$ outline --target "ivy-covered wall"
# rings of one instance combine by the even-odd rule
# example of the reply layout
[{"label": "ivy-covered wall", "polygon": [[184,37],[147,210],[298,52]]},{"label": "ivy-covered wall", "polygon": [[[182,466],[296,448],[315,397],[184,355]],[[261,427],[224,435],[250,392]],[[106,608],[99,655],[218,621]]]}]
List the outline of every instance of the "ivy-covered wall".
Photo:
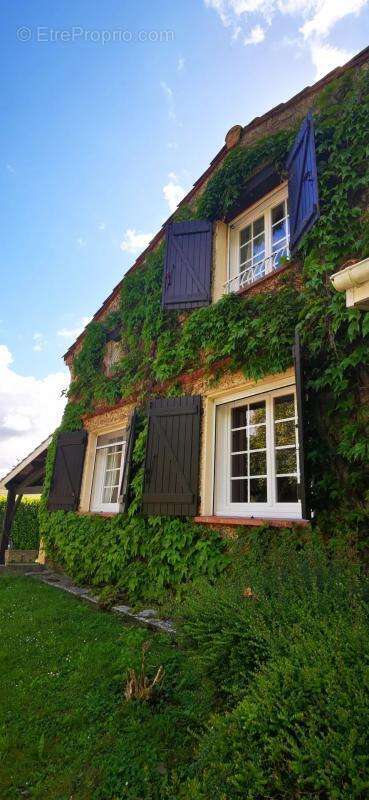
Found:
[{"label": "ivy-covered wall", "polygon": [[[247,378],[258,379],[267,374],[280,372],[290,366],[294,329],[298,324],[305,350],[305,367],[310,398],[309,409],[308,461],[313,481],[313,503],[320,526],[330,533],[343,526],[365,534],[368,517],[369,481],[369,440],[368,436],[369,396],[369,314],[345,308],[345,298],[334,291],[328,278],[349,259],[361,259],[369,255],[369,147],[369,77],[367,68],[349,72],[326,87],[315,102],[314,115],[321,212],[320,219],[305,238],[293,269],[285,273],[279,289],[251,296],[226,296],[211,306],[186,313],[168,312],[161,308],[161,281],[163,265],[163,244],[148,256],[144,265],[129,274],[123,281],[119,309],[100,323],[90,322],[80,351],[74,360],[72,381],[62,427],[69,430],[80,427],[82,414],[101,403],[114,404],[119,398],[133,396],[139,404],[163,383],[167,394],[181,393],[177,376],[203,366],[216,377],[223,371],[242,370]],[[275,133],[248,148],[237,147],[229,153],[193,206],[179,208],[180,218],[196,217],[217,220],[227,218],[239,204],[246,181],[263,163],[274,163],[282,178],[286,155],[296,132],[296,128]],[[131,531],[139,518],[88,521],[71,514],[47,514],[43,505],[42,529],[47,542],[70,567],[66,551],[83,535],[101,559],[100,532],[104,529],[109,554],[116,531]],[[102,367],[107,332],[120,323],[122,334],[122,359],[113,378],[105,378]],[[154,541],[157,522],[139,520],[144,537]],[[173,521],[160,521],[162,537],[173,535]],[[53,454],[50,448],[48,469],[52,468]],[[137,558],[142,556],[141,545],[137,545]],[[118,549],[124,547],[120,535]]]}]

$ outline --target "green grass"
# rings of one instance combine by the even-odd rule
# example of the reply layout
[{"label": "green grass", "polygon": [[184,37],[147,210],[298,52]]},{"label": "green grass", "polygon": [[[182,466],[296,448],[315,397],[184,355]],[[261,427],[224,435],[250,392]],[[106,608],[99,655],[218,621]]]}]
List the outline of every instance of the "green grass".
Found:
[{"label": "green grass", "polygon": [[[81,603],[31,578],[1,576],[0,581],[0,796],[2,800],[25,798],[68,800],[158,799],[175,796],[167,788],[167,773],[171,772],[171,786],[176,787],[177,764],[185,764],[191,756],[197,719],[206,713],[206,694],[195,692],[180,678],[183,656],[169,639],[143,629],[126,626],[115,617]],[[150,675],[159,664],[163,664],[166,671],[164,687],[154,704],[127,703],[123,699],[122,687],[129,667],[139,665],[142,642],[151,641],[147,670]]]},{"label": "green grass", "polygon": [[[314,535],[298,542],[295,532],[259,531],[239,537],[232,545],[228,569],[212,586],[206,579],[189,585],[175,609],[178,631],[176,640],[123,624],[118,618],[87,605],[31,578],[0,576],[0,800],[243,800],[366,800],[369,796],[369,571],[358,559],[354,549],[337,540],[333,549]],[[150,641],[146,672],[150,677],[161,664],[165,669],[165,683],[151,703],[125,702],[123,691],[129,667],[139,667],[143,641]]]}]

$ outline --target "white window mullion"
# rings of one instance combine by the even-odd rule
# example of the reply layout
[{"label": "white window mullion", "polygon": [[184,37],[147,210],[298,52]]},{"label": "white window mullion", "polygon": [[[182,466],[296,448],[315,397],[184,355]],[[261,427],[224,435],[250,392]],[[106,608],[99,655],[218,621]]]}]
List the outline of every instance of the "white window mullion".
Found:
[{"label": "white window mullion", "polygon": [[265,273],[267,274],[272,271],[272,232],[271,213],[271,209],[268,209],[265,214]]}]

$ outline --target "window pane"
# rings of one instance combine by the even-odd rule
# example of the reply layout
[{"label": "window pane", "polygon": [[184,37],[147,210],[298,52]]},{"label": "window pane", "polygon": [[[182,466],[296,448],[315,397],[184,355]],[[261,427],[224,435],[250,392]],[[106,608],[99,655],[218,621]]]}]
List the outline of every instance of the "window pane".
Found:
[{"label": "window pane", "polygon": [[272,225],[274,225],[280,221],[281,220],[282,220],[285,215],[285,206],[284,201],[276,206],[272,209]]},{"label": "window pane", "polygon": [[277,502],[298,502],[297,483],[297,478],[291,477],[278,477],[277,480]]},{"label": "window pane", "polygon": [[264,235],[262,235],[253,240],[253,258],[254,262],[258,261],[263,259],[265,255],[265,250]]},{"label": "window pane", "polygon": [[276,473],[278,474],[289,473],[295,473],[297,469],[296,450],[293,448],[290,449],[276,450]]},{"label": "window pane", "polygon": [[247,405],[241,406],[232,409],[232,429],[236,428],[245,427],[247,423]]},{"label": "window pane", "polygon": [[256,453],[250,453],[250,475],[265,475],[267,471],[266,464],[266,452],[258,452]]},{"label": "window pane", "polygon": [[272,232],[272,239],[273,251],[278,250],[284,246],[286,242],[286,221],[282,221],[273,227]]},{"label": "window pane", "polygon": [[253,224],[253,236],[256,237],[260,235],[260,234],[264,232],[264,216],[262,216],[256,220]]},{"label": "window pane", "polygon": [[250,404],[249,409],[249,424],[254,424],[261,423],[265,422],[266,407],[265,402],[256,403]]},{"label": "window pane", "polygon": [[251,261],[252,255],[252,247],[251,242],[240,248],[240,265],[241,267],[247,265],[247,263]]},{"label": "window pane", "polygon": [[232,452],[246,451],[247,447],[247,434],[246,429],[241,430],[233,431],[232,436]]},{"label": "window pane", "polygon": [[111,500],[112,503],[116,503],[118,499],[118,486],[115,486],[112,491]]},{"label": "window pane", "polygon": [[250,479],[250,503],[259,503],[267,501],[267,478],[260,478],[258,479]]},{"label": "window pane", "polygon": [[98,436],[97,442],[97,446],[106,445],[115,442],[121,442],[124,437],[124,430],[120,430],[107,434]]},{"label": "window pane", "polygon": [[250,427],[249,432],[249,446],[251,450],[256,449],[261,449],[266,447],[266,431],[265,424],[257,427]]},{"label": "window pane", "polygon": [[109,471],[106,471],[105,476],[104,482],[104,486],[107,487],[114,485],[118,482],[119,476],[119,470],[113,470]]},{"label": "window pane", "polygon": [[248,503],[248,484],[247,480],[235,480],[231,481],[231,502],[238,503],[238,502],[243,503]]},{"label": "window pane", "polygon": [[279,422],[275,424],[275,440],[276,446],[281,446],[295,443],[295,424],[294,420],[286,422]]},{"label": "window pane", "polygon": [[115,452],[109,452],[107,456],[107,463],[106,465],[107,469],[119,468],[121,459],[121,451],[117,453]]},{"label": "window pane", "polygon": [[274,415],[276,420],[283,419],[295,416],[295,410],[294,395],[286,395],[274,399]]},{"label": "window pane", "polygon": [[244,245],[251,240],[251,225],[249,225],[240,231],[240,246]]},{"label": "window pane", "polygon": [[232,455],[232,477],[238,477],[247,476],[248,473],[247,468],[247,454],[242,455]]}]

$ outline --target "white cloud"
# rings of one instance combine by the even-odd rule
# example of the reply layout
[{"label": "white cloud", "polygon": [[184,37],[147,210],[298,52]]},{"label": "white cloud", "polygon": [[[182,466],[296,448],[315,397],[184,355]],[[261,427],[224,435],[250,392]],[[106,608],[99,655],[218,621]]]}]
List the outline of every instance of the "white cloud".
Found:
[{"label": "white cloud", "polygon": [[342,65],[352,57],[353,53],[320,41],[312,41],[310,45],[311,58],[315,67],[316,73],[315,77],[318,79],[322,77],[336,67]]},{"label": "white cloud", "polygon": [[176,123],[180,128],[183,124],[178,121],[177,116],[174,105],[174,92],[165,81],[161,81],[160,85],[163,92],[166,98],[168,107],[168,115],[169,119]]},{"label": "white cloud", "polygon": [[173,91],[168,85],[165,81],[161,81],[160,85],[165,95],[170,102],[173,98]]},{"label": "white cloud", "polygon": [[82,316],[79,323],[75,327],[71,328],[67,328],[65,327],[57,331],[57,335],[63,338],[73,341],[79,336],[90,321],[91,321],[92,317],[88,316]]},{"label": "white cloud", "polygon": [[42,333],[36,332],[33,335],[33,339],[34,343],[33,350],[36,352],[40,352],[44,350],[44,348],[47,343]]},{"label": "white cloud", "polygon": [[[293,47],[309,52],[318,78],[349,59],[352,53],[344,48],[337,47],[326,39],[336,24],[350,15],[358,15],[369,4],[369,0],[204,0],[205,4],[216,11],[223,25],[230,30],[233,40],[243,41],[245,45],[256,44],[264,40],[266,32],[265,25],[271,26],[275,17],[286,15],[296,18],[296,36],[289,37],[291,42],[297,39],[298,44]],[[248,30],[251,16],[254,24],[249,34]],[[260,21],[256,20],[259,15]]]},{"label": "white cloud", "polygon": [[120,245],[121,250],[132,254],[136,254],[145,249],[153,237],[154,233],[140,233],[133,229],[127,229],[125,232],[124,237]]},{"label": "white cloud", "polygon": [[177,70],[178,72],[182,72],[184,69],[185,64],[185,60],[183,57],[179,57],[177,63]]},{"label": "white cloud", "polygon": [[13,359],[11,353],[6,345],[0,345],[0,475],[4,475],[52,432],[59,424],[66,400],[60,393],[67,388],[69,380],[67,372],[58,372],[48,375],[42,379],[38,379],[32,376],[25,376],[18,373],[12,367]]},{"label": "white cloud", "polygon": [[179,182],[178,176],[173,172],[168,173],[169,182],[163,186],[163,194],[165,199],[168,204],[169,209],[172,214],[175,211],[179,203],[185,195],[186,191]]},{"label": "white cloud", "polygon": [[255,45],[260,43],[264,41],[265,37],[265,32],[263,28],[258,24],[252,28],[249,35],[244,40],[244,44],[247,45],[253,44]]},{"label": "white cloud", "polygon": [[301,30],[305,38],[313,35],[322,36],[326,36],[337,22],[351,14],[359,14],[363,7],[367,4],[368,0],[317,0],[314,4],[314,10],[313,17],[302,26]]},{"label": "white cloud", "polygon": [[76,241],[80,248],[86,246],[86,239],[83,238],[85,237],[79,236]]},{"label": "white cloud", "polygon": [[107,230],[106,229],[106,223],[104,222],[100,222],[98,225],[98,230],[103,231]]},{"label": "white cloud", "polygon": [[16,174],[16,171],[12,165],[13,164],[7,163],[6,166],[6,170],[11,174]]}]

